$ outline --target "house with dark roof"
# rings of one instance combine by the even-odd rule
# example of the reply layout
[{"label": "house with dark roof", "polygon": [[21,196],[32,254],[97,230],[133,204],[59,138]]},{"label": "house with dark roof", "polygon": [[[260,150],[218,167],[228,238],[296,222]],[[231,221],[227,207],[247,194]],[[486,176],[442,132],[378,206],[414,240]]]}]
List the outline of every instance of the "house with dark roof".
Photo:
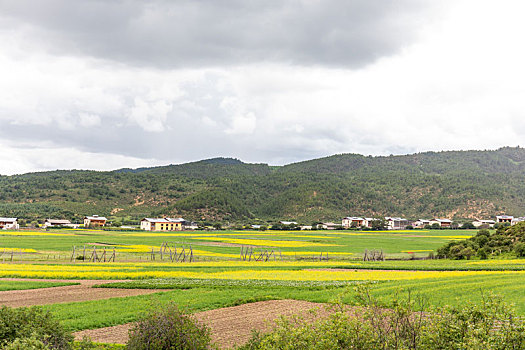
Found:
[{"label": "house with dark roof", "polygon": [[19,225],[17,219],[18,218],[1,218],[0,216],[0,229],[19,229]]},{"label": "house with dark roof", "polygon": [[453,221],[449,219],[434,219],[430,221],[430,225],[437,224],[442,228],[447,228],[451,227]]},{"label": "house with dark roof", "polygon": [[104,227],[107,221],[107,218],[96,215],[92,215],[94,216],[88,216],[84,217],[84,227]]},{"label": "house with dark roof", "polygon": [[367,222],[365,218],[359,217],[346,217],[342,219],[342,225],[344,228],[359,227],[365,227],[367,226]]},{"label": "house with dark roof", "polygon": [[391,230],[402,229],[406,229],[406,228],[409,224],[408,220],[400,217],[385,217],[385,220],[387,225],[387,229]]}]

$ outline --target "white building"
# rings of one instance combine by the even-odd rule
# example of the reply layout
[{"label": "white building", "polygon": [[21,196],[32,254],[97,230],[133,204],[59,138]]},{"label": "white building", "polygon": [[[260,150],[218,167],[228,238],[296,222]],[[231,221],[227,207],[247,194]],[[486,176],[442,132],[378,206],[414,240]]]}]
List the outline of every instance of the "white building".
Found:
[{"label": "white building", "polygon": [[428,225],[431,225],[431,220],[420,219],[414,222],[414,228],[423,228]]},{"label": "white building", "polygon": [[498,215],[500,216],[496,216],[496,222],[499,223],[512,223],[512,221],[514,218],[513,216],[503,215]]},{"label": "white building", "polygon": [[405,229],[409,224],[408,220],[403,218],[397,217],[385,217],[385,219],[387,223],[387,229],[392,230],[401,229]]},{"label": "white building", "polygon": [[328,223],[323,223],[320,225],[323,229],[330,230],[334,230],[341,227],[341,225],[340,224],[336,224],[332,222],[326,222]]},{"label": "white building", "polygon": [[452,223],[452,220],[448,219],[434,219],[430,221],[430,225],[438,224],[440,228],[446,228],[451,227]]},{"label": "white building", "polygon": [[19,229],[19,225],[17,219],[18,218],[0,218],[0,229]]},{"label": "white building", "polygon": [[99,215],[95,215],[91,216],[88,216],[84,217],[84,226],[85,228],[90,227],[104,227],[107,221],[108,220],[104,217],[98,216]]},{"label": "white building", "polygon": [[494,227],[494,226],[496,222],[493,220],[475,220],[477,221],[473,221],[472,223],[474,227],[478,228],[482,226],[486,225],[489,227]]},{"label": "white building", "polygon": [[294,225],[298,225],[298,223],[294,221],[280,221],[280,224],[287,226]]},{"label": "white building", "polygon": [[53,219],[46,219],[45,224],[44,222],[44,227],[48,228],[51,227],[63,227],[78,228],[79,226],[79,224],[72,224],[69,220]]},{"label": "white building", "polygon": [[365,218],[359,217],[346,217],[342,219],[342,225],[344,228],[359,227],[367,227],[367,222]]},{"label": "white building", "polygon": [[371,228],[374,221],[376,221],[381,220],[377,218],[357,217],[346,217],[342,219],[342,226],[345,228],[356,227],[367,228]]},{"label": "white building", "polygon": [[148,231],[182,231],[185,221],[183,218],[146,218],[141,221],[140,229]]},{"label": "white building", "polygon": [[516,218],[513,218],[511,222],[511,225],[514,225],[520,222],[525,221],[525,217],[520,217]]}]

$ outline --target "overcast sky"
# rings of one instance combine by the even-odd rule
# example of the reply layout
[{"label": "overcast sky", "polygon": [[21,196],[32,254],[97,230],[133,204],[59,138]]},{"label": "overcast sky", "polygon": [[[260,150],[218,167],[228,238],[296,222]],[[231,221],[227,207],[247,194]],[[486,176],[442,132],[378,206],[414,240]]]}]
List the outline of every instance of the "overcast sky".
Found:
[{"label": "overcast sky", "polygon": [[288,0],[117,1],[113,0],[0,0],[0,175],[55,169],[110,169],[178,163],[220,156],[233,157],[249,162],[263,162],[276,165],[340,153],[354,153],[378,155],[403,154],[430,150],[487,149],[525,144],[525,47],[523,43],[525,3],[519,0],[394,0]]}]

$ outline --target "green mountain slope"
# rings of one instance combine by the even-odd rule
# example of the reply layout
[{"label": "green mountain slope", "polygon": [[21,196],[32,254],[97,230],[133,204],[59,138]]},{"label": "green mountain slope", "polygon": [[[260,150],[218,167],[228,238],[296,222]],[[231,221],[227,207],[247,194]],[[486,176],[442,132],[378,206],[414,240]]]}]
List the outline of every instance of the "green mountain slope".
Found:
[{"label": "green mountain slope", "polygon": [[291,218],[307,223],[319,220],[338,220],[345,215],[397,215],[414,218],[439,216],[460,219],[489,217],[501,213],[519,216],[525,215],[525,149],[508,147],[493,151],[471,151],[429,152],[402,156],[370,157],[353,154],[344,154],[276,167],[260,164],[248,164],[232,158],[219,158],[184,164],[151,168],[125,169],[109,172],[81,171],[58,171],[9,176],[0,176],[0,216],[18,216],[30,220],[58,217],[77,219],[86,214],[112,215],[136,219],[145,216],[180,215],[193,220],[217,220],[240,221],[259,219],[268,221]]}]

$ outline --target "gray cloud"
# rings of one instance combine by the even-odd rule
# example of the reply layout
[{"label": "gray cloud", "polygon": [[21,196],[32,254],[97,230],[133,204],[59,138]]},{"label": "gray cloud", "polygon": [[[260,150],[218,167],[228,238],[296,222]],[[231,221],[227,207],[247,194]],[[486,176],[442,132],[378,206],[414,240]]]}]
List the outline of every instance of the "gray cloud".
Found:
[{"label": "gray cloud", "polygon": [[234,65],[258,62],[282,62],[291,64],[360,67],[386,55],[395,53],[415,39],[417,27],[430,9],[430,1],[402,0],[393,1],[343,0],[312,1],[308,0],[279,1],[275,0],[255,1],[236,0],[222,1],[205,0],[197,1],[106,1],[102,0],[82,1],[59,0],[37,1],[26,0],[8,1],[0,1],[0,13],[7,27],[22,30],[33,40],[39,41],[43,49],[56,54],[85,55],[112,60],[133,65],[169,68]]},{"label": "gray cloud", "polygon": [[[436,2],[408,1],[337,1],[333,0],[247,1],[132,1],[0,0],[0,174],[63,168],[111,169],[176,163],[218,156],[233,156],[247,161],[280,164],[346,152],[380,155],[432,150],[490,148],[521,143],[524,133],[525,94],[521,81],[525,80],[525,50],[518,44],[525,25],[521,18],[525,5],[458,0],[436,9]],[[486,26],[487,18],[493,20],[494,26]]]}]

